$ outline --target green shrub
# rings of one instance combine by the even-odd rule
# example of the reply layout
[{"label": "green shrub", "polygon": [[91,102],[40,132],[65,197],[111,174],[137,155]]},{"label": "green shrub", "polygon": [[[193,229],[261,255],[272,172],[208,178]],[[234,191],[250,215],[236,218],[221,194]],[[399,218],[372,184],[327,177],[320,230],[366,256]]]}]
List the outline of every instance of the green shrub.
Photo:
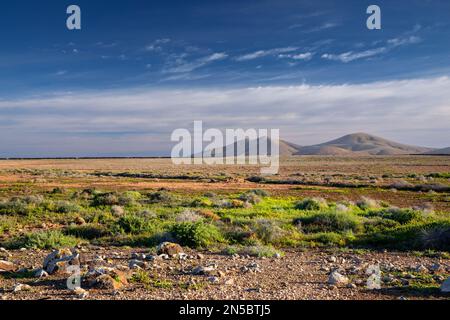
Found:
[{"label": "green shrub", "polygon": [[300,201],[295,204],[295,209],[300,210],[313,211],[317,211],[322,210],[328,208],[328,206],[325,200],[320,198],[307,198],[301,201]]},{"label": "green shrub", "polygon": [[174,238],[182,245],[197,248],[201,247],[206,248],[211,245],[218,242],[222,242],[223,238],[218,228],[211,224],[206,224],[202,222],[184,222],[175,224],[169,229]]},{"label": "green shrub", "polygon": [[90,240],[97,239],[108,235],[111,233],[105,228],[106,227],[99,224],[87,224],[83,225],[79,225],[81,226],[73,225],[66,228],[65,233],[67,235],[73,236],[77,238],[85,239]]},{"label": "green shrub", "polygon": [[224,254],[231,255],[237,254],[242,255],[247,255],[260,258],[262,257],[266,257],[271,258],[278,254],[281,256],[282,252],[277,250],[271,246],[255,245],[253,246],[227,246],[223,251]]},{"label": "green shrub", "polygon": [[161,190],[153,193],[149,193],[148,198],[150,203],[168,203],[173,201],[175,197],[166,190]]},{"label": "green shrub", "polygon": [[344,235],[332,232],[321,232],[319,233],[312,234],[304,236],[304,240],[311,242],[317,242],[326,245],[333,245],[342,246],[346,244],[346,239]]},{"label": "green shrub", "polygon": [[284,232],[278,225],[275,221],[267,219],[258,219],[254,224],[252,228],[255,233],[260,240],[267,244],[277,242],[284,234]]},{"label": "green shrub", "polygon": [[390,209],[386,209],[379,211],[373,211],[368,213],[368,216],[375,216],[380,217],[384,219],[388,219],[393,220],[401,224],[405,224],[409,223],[414,220],[421,220],[422,218],[422,213],[411,209],[389,208]]},{"label": "green shrub", "polygon": [[79,205],[72,203],[68,201],[59,201],[55,203],[55,211],[59,213],[67,213],[78,212],[82,209],[81,208]]},{"label": "green shrub", "polygon": [[134,205],[140,200],[142,196],[139,192],[135,191],[126,191],[119,196],[118,201],[121,206],[129,206]]},{"label": "green shrub", "polygon": [[261,198],[256,193],[250,192],[245,192],[247,193],[242,194],[239,196],[239,200],[249,203],[254,204],[260,203],[261,202]]},{"label": "green shrub", "polygon": [[155,229],[153,224],[148,220],[141,216],[135,215],[125,215],[120,218],[117,222],[115,226],[116,231],[121,232],[119,233],[136,234],[154,232]]},{"label": "green shrub", "polygon": [[99,194],[94,194],[94,197],[92,202],[92,206],[106,206],[119,205],[119,200],[116,194],[114,193],[97,193]]},{"label": "green shrub", "polygon": [[323,232],[344,232],[350,230],[356,233],[362,231],[363,225],[360,217],[354,215],[350,213],[332,212],[323,212],[304,217],[299,218],[294,220],[294,224],[295,224],[303,231],[308,233]]},{"label": "green shrub", "polygon": [[16,248],[27,247],[25,248],[44,249],[55,249],[65,247],[73,247],[78,244],[79,240],[74,237],[65,235],[59,230],[53,230],[51,231],[29,233],[17,239],[8,245],[11,247]]}]

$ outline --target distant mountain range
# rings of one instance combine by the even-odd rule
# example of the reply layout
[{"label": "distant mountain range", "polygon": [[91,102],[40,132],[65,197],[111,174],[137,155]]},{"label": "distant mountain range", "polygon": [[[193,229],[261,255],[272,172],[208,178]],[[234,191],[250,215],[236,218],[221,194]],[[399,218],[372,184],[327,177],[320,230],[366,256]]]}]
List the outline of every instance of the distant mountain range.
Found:
[{"label": "distant mountain range", "polygon": [[[305,155],[329,155],[333,156],[346,155],[360,155],[364,156],[375,155],[404,155],[408,154],[445,155],[450,154],[450,148],[438,149],[417,146],[407,145],[395,142],[379,137],[365,133],[353,133],[324,143],[307,146],[301,146],[287,141],[281,140],[279,145],[280,149],[280,156]],[[245,154],[248,155],[249,153],[248,145],[246,145]]]}]

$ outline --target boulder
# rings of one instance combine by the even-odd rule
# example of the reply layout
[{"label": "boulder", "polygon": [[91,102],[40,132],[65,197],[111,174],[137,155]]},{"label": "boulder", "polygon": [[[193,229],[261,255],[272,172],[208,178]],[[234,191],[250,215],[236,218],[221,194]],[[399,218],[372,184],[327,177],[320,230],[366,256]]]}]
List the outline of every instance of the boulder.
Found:
[{"label": "boulder", "polygon": [[80,265],[79,258],[79,254],[75,250],[65,249],[58,249],[60,250],[55,250],[47,256],[44,260],[43,266],[43,270],[50,274],[70,274],[70,272],[66,269],[70,266],[75,265]]},{"label": "boulder", "polygon": [[17,266],[13,263],[8,261],[0,260],[0,272],[13,272],[17,270]]},{"label": "boulder", "polygon": [[90,283],[91,287],[98,289],[111,290],[118,290],[129,284],[128,283],[128,277],[127,273],[118,270],[114,270],[108,274],[103,274],[98,276]]},{"label": "boulder", "polygon": [[340,274],[338,271],[334,271],[330,273],[328,280],[328,284],[333,285],[347,285],[349,282],[349,278],[344,275]]},{"label": "boulder", "polygon": [[183,253],[183,248],[178,244],[170,242],[162,242],[158,247],[157,252],[160,256],[162,254],[166,254],[169,256],[173,256],[178,254]]}]

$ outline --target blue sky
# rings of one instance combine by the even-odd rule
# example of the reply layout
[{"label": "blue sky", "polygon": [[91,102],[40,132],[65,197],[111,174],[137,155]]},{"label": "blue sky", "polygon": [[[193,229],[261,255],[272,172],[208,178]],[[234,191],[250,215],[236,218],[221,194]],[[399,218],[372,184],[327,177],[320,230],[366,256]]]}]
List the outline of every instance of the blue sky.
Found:
[{"label": "blue sky", "polygon": [[[300,144],[315,143],[354,131],[367,131],[406,143],[442,147],[450,145],[448,90],[450,67],[450,2],[442,0],[378,1],[145,1],[18,1],[3,4],[0,16],[0,144],[0,156],[137,155],[168,154],[170,133],[174,128],[189,127],[194,120],[204,120],[208,126],[223,127],[280,127],[282,136]],[[69,4],[78,4],[82,11],[82,31],[68,31],[65,27],[66,9]],[[366,7],[375,3],[382,8],[382,30],[371,31],[366,28]]]}]

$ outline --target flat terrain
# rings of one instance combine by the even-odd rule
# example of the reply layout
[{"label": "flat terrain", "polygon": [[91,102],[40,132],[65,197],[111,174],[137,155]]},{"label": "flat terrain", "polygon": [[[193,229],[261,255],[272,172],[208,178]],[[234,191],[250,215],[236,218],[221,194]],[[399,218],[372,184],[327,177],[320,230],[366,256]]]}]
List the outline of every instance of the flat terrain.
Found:
[{"label": "flat terrain", "polygon": [[[33,275],[42,265],[44,259],[53,249],[78,247],[83,273],[105,267],[125,269],[128,280],[120,289],[106,290],[83,285],[89,292],[88,299],[396,299],[401,297],[411,299],[448,299],[438,288],[449,275],[450,225],[450,156],[382,156],[348,157],[299,156],[282,158],[279,175],[261,178],[258,166],[174,166],[169,159],[0,160],[0,248],[0,259],[14,264],[14,271],[0,273],[0,297],[4,299],[76,299],[81,298],[65,287],[66,275],[52,274],[42,279]],[[165,241],[180,243],[187,256],[158,257],[156,246]],[[366,270],[371,264],[381,267],[381,290],[366,289]],[[328,283],[330,274],[335,270],[347,278],[345,283],[334,285]],[[193,267],[214,265],[213,271],[200,275],[192,273]],[[144,263],[144,257],[137,258],[139,253],[153,255],[155,259]],[[18,283],[32,286],[24,290],[13,290]]]}]

